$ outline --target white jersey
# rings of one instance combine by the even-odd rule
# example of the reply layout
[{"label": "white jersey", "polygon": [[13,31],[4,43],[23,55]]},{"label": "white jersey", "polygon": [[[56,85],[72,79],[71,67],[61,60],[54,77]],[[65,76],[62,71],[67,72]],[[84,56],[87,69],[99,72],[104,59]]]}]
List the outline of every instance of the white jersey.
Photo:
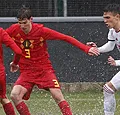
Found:
[{"label": "white jersey", "polygon": [[108,34],[108,40],[111,41],[115,41],[115,43],[119,51],[120,51],[120,32],[115,32],[115,30],[114,29],[110,29],[110,30]]},{"label": "white jersey", "polygon": [[[116,44],[118,50],[120,51],[120,32],[116,32],[114,29],[110,29],[108,35],[108,42],[102,46],[98,48],[101,54],[102,53],[108,52],[113,50]],[[120,66],[120,60],[115,60],[116,64],[116,66]]]}]

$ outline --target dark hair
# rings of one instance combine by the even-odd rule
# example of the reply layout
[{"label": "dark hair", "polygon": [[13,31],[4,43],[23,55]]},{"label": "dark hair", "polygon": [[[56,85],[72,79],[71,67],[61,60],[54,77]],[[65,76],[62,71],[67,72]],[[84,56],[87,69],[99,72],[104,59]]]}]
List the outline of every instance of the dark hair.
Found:
[{"label": "dark hair", "polygon": [[118,4],[112,3],[114,4],[109,4],[104,8],[103,12],[111,12],[116,14],[120,14],[120,5]]},{"label": "dark hair", "polygon": [[20,20],[26,19],[24,18],[30,19],[32,15],[30,8],[25,6],[24,4],[18,11],[17,18],[22,19]]}]

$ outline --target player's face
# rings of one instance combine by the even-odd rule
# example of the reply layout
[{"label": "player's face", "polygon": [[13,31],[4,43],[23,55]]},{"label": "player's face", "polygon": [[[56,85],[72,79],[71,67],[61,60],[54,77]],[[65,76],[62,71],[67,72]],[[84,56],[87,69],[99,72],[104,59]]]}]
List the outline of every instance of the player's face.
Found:
[{"label": "player's face", "polygon": [[103,16],[104,20],[105,23],[108,28],[114,28],[115,29],[118,24],[119,20],[119,18],[118,14],[115,15],[114,13],[110,12],[104,12]]},{"label": "player's face", "polygon": [[31,18],[30,20],[25,18],[25,19],[22,20],[18,19],[18,24],[19,24],[21,29],[22,29],[23,32],[28,33],[30,32],[31,28]]}]

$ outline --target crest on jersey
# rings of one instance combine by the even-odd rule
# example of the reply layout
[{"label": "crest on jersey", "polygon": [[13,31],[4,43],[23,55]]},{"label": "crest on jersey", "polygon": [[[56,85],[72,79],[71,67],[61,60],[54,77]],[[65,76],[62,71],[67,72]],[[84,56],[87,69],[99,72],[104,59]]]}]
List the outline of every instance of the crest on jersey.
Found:
[{"label": "crest on jersey", "polygon": [[25,48],[26,49],[33,48],[33,44],[34,40],[27,40],[29,39],[23,40],[22,37],[20,41],[21,41],[21,45],[20,45],[22,49]]},{"label": "crest on jersey", "polygon": [[23,45],[25,49],[26,49],[30,48],[31,42],[28,40],[24,40]]}]

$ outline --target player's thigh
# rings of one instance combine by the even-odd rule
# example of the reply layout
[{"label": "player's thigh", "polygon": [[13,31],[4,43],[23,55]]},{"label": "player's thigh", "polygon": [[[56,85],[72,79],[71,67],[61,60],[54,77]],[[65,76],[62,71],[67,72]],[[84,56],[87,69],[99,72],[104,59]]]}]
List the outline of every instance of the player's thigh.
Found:
[{"label": "player's thigh", "polygon": [[12,90],[11,92],[11,96],[17,96],[15,95],[19,96],[17,95],[21,96],[24,95],[27,91],[27,89],[20,85],[15,85]]},{"label": "player's thigh", "polygon": [[58,104],[59,102],[64,100],[64,97],[60,89],[58,88],[49,88],[51,94],[54,99]]},{"label": "player's thigh", "polygon": [[108,85],[110,85],[110,82],[113,86],[113,88],[112,88],[112,85],[111,87],[113,90],[114,87],[116,90],[120,90],[120,71],[113,77]]}]

